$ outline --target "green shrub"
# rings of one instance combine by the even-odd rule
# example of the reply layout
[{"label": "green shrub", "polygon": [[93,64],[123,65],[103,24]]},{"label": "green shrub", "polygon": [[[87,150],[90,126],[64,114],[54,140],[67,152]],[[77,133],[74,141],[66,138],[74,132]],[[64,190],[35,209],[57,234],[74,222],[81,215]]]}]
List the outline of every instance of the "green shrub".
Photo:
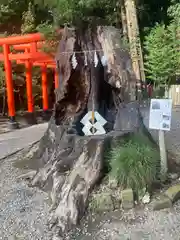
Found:
[{"label": "green shrub", "polygon": [[160,156],[158,151],[148,139],[138,135],[132,137],[124,143],[119,143],[110,153],[109,163],[110,167],[110,178],[116,179],[118,183],[122,186],[128,188],[132,188],[136,192],[137,192],[145,187],[150,187],[153,181],[155,181],[157,177],[157,173],[159,162]]}]

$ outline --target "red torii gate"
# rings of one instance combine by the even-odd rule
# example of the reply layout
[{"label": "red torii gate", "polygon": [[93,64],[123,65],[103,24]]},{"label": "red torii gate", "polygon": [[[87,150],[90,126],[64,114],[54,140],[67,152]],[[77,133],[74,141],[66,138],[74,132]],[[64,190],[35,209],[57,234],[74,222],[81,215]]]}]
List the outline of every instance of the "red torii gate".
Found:
[{"label": "red torii gate", "polygon": [[[55,88],[59,87],[58,86],[58,73],[56,70],[56,65],[54,59],[46,53],[44,53],[37,50],[42,47],[45,39],[43,35],[39,33],[35,33],[33,34],[29,34],[25,35],[8,37],[4,38],[0,38],[0,44],[3,48],[3,54],[0,54],[0,61],[4,61],[5,73],[6,79],[7,97],[8,109],[8,113],[11,123],[15,122],[15,111],[14,94],[13,87],[12,70],[12,66],[11,61],[14,60],[19,64],[25,64],[26,68],[26,78],[27,98],[28,112],[33,114],[34,110],[33,100],[32,85],[32,66],[40,66],[42,70],[42,88],[43,108],[44,112],[48,110],[48,102],[47,79],[47,68],[55,69]],[[24,52],[22,53],[10,53],[10,46],[13,46],[14,50],[19,50]]]}]

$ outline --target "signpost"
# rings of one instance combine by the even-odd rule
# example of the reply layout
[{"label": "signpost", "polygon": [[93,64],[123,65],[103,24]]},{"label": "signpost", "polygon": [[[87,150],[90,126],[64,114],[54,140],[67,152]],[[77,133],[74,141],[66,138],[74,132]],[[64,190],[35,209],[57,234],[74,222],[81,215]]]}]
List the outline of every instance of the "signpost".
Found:
[{"label": "signpost", "polygon": [[164,131],[170,131],[171,125],[172,104],[172,99],[151,99],[150,110],[149,123],[149,127],[150,129],[154,129],[159,131],[159,143],[161,162],[161,173],[164,178],[166,174],[168,169],[167,164],[167,155],[166,151],[164,135]]}]

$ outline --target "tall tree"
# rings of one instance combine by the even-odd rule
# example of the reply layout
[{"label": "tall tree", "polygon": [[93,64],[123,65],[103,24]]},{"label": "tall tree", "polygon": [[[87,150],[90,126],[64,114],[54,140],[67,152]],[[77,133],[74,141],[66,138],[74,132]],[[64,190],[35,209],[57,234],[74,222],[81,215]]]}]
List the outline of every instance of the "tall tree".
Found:
[{"label": "tall tree", "polygon": [[[105,164],[104,157],[105,151],[117,140],[128,133],[136,132],[139,127],[139,116],[137,110],[138,106],[135,101],[136,97],[136,78],[133,71],[129,51],[123,45],[120,30],[112,26],[111,18],[115,13],[116,1],[104,0],[97,1],[93,0],[85,1],[63,0],[59,0],[57,6],[51,5],[52,11],[55,11],[55,23],[64,23],[65,27],[60,31],[61,35],[59,46],[56,56],[57,65],[59,73],[59,87],[56,91],[56,101],[53,114],[49,124],[48,129],[39,144],[30,162],[36,161],[36,166],[38,166],[33,173],[31,181],[33,187],[37,185],[45,189],[48,184],[51,188],[51,195],[53,203],[51,225],[54,231],[56,237],[63,234],[77,224],[79,220],[83,215],[86,209],[88,201],[88,197],[94,186],[104,175],[104,168]],[[102,24],[111,24],[111,26],[102,26]],[[102,121],[98,114],[107,121]],[[68,23],[72,27],[66,27]],[[88,115],[88,119],[83,118]]]},{"label": "tall tree", "polygon": [[147,77],[150,79],[157,85],[166,85],[170,83],[174,80],[176,74],[180,73],[179,72],[180,55],[178,50],[179,48],[179,32],[180,27],[179,22],[180,24],[179,17],[180,3],[176,3],[176,1],[172,1],[173,4],[168,8],[168,16],[170,20],[168,25],[162,24],[157,24],[150,32],[145,39],[145,51],[146,49],[145,62]]},{"label": "tall tree", "polygon": [[175,29],[173,26],[166,27],[165,25],[157,25],[157,26],[153,28],[145,40],[145,47],[146,51],[145,60],[145,65],[147,74],[147,78],[152,80],[155,84],[157,86],[169,84],[173,79],[178,69],[178,59],[179,54],[177,50],[178,44],[178,42],[176,38]]}]

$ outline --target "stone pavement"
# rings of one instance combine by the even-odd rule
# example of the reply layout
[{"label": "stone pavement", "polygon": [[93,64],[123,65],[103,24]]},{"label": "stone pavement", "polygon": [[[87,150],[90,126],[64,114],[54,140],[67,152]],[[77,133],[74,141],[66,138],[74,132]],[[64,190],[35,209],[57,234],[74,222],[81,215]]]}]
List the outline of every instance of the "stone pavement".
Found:
[{"label": "stone pavement", "polygon": [[40,139],[44,134],[48,126],[48,123],[44,123],[42,124],[34,125],[29,127],[13,131],[8,133],[0,134],[0,159],[2,159],[9,155],[10,155],[40,140]]}]

